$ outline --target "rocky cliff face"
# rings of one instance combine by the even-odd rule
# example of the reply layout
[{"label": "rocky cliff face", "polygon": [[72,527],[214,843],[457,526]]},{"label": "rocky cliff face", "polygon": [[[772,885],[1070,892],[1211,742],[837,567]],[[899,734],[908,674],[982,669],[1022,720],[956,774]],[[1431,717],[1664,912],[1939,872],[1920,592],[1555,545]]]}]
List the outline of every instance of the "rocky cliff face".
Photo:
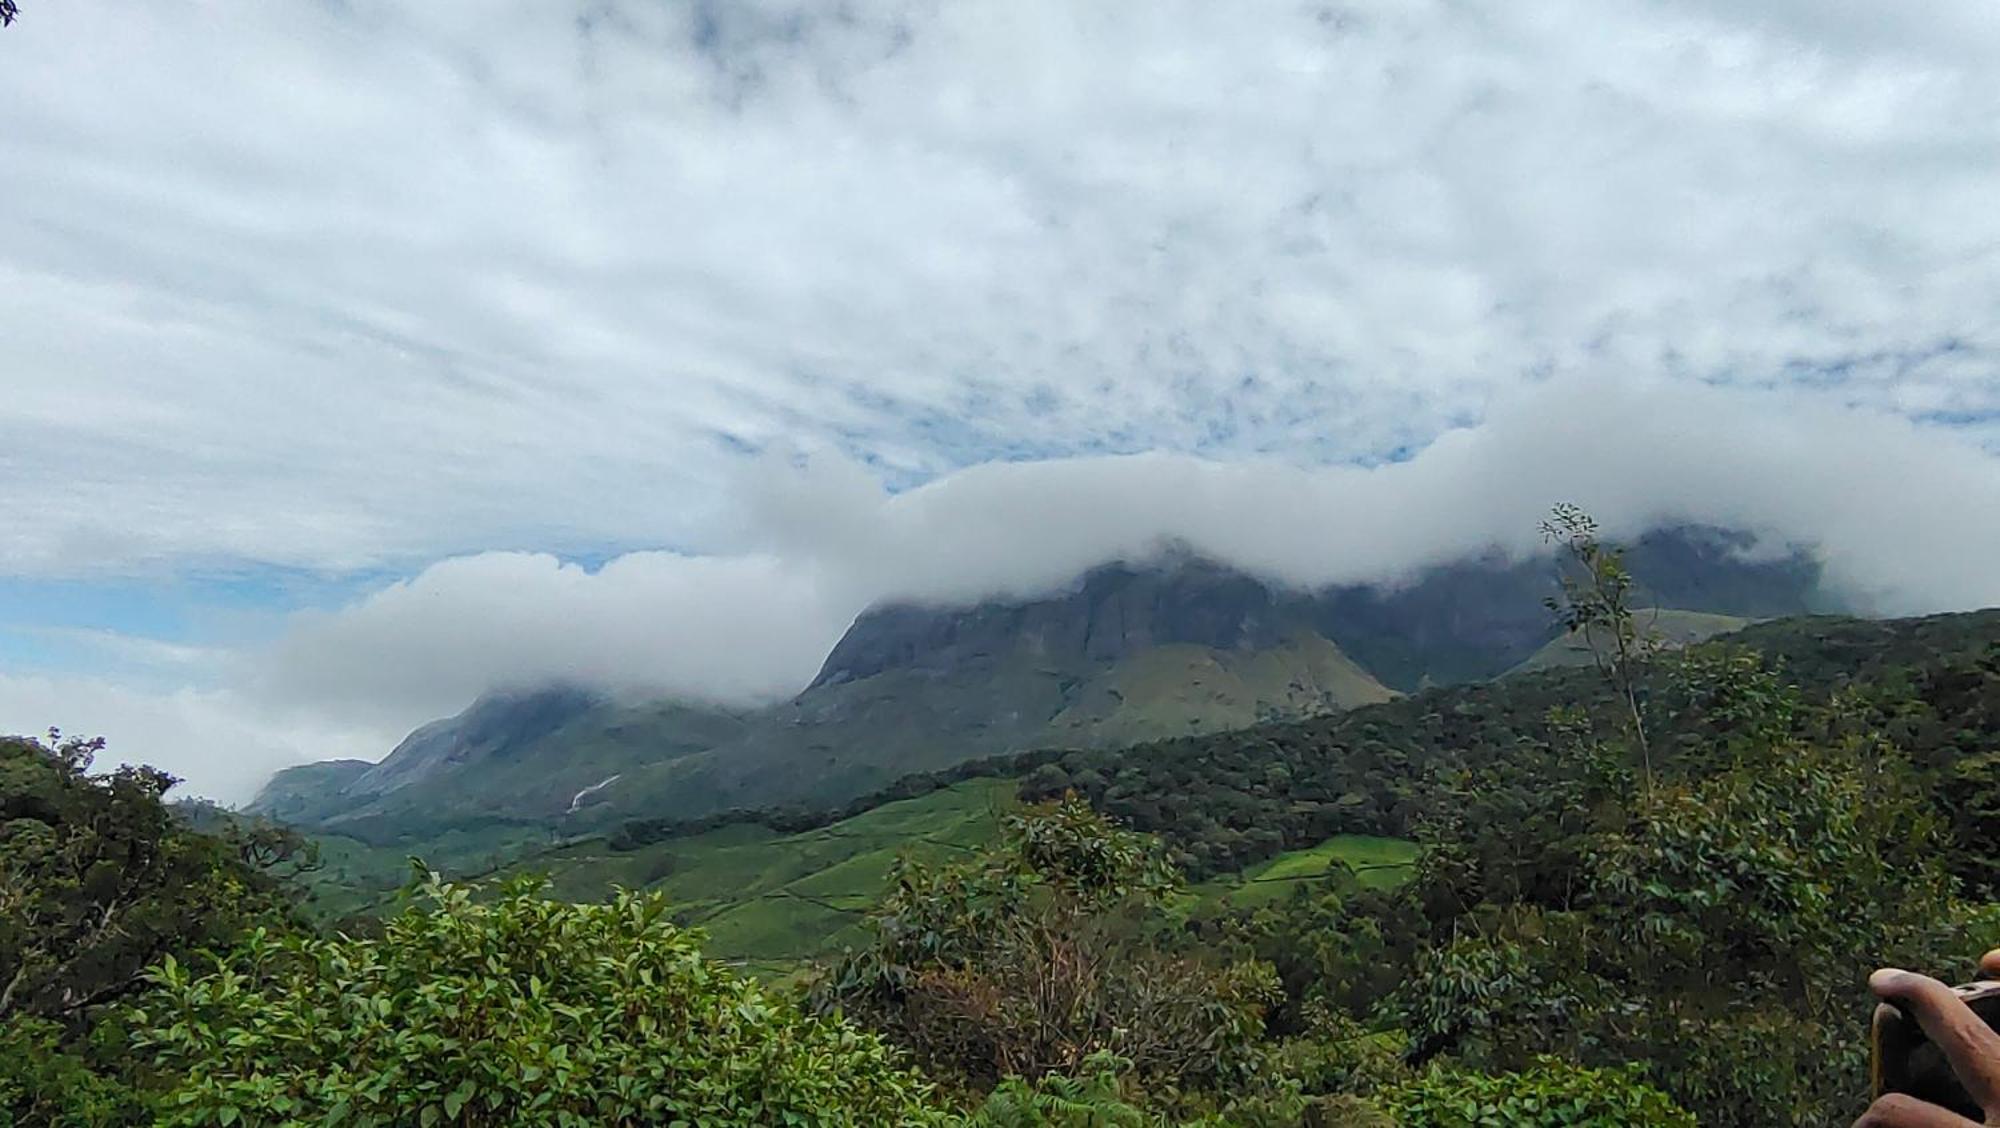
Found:
[{"label": "rocky cliff face", "polygon": [[[1404,691],[1496,677],[1527,660],[1555,636],[1544,600],[1558,593],[1555,568],[1548,558],[1513,561],[1489,556],[1428,569],[1397,583],[1331,588],[1314,596],[1313,625],[1388,685]],[[1756,619],[1841,610],[1820,591],[1820,564],[1799,552],[1746,556],[1750,538],[1713,529],[1677,528],[1650,533],[1629,546],[1625,559],[1636,581],[1632,604]]]},{"label": "rocky cliff face", "polygon": [[[1494,677],[1522,662],[1555,637],[1544,601],[1558,591],[1548,558],[1517,561],[1488,556],[1426,569],[1395,583],[1339,586],[1311,592],[1293,591],[1210,561],[1178,556],[1152,565],[1112,564],[1090,571],[1067,590],[1028,601],[989,601],[967,608],[893,604],[866,611],[834,648],[812,685],[837,685],[898,669],[944,675],[1018,652],[1062,668],[1122,661],[1153,647],[1183,643],[1223,652],[1268,649],[1303,629],[1332,641],[1381,681],[1401,690]],[[1627,561],[1639,582],[1634,603],[1755,619],[1833,609],[1819,596],[1817,564],[1795,553],[1754,560],[1740,554],[1748,539],[1714,530],[1686,528],[1655,532],[1631,545]]]},{"label": "rocky cliff face", "polygon": [[1118,662],[1153,647],[1182,643],[1222,651],[1269,648],[1282,641],[1287,627],[1305,623],[1272,587],[1240,572],[1204,560],[1184,559],[1153,567],[1113,564],[1088,572],[1070,590],[1023,602],[987,601],[966,609],[889,604],[861,615],[831,653],[811,687],[839,684],[899,669],[951,674],[976,662],[1021,653],[1061,668]]}]

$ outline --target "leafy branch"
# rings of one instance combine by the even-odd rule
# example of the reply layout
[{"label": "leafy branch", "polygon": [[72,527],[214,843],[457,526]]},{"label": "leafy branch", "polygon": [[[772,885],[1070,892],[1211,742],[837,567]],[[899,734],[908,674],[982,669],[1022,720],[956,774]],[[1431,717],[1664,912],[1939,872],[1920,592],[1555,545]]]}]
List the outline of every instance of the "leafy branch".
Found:
[{"label": "leafy branch", "polygon": [[1619,697],[1627,715],[1630,734],[1641,755],[1647,792],[1653,792],[1654,773],[1649,740],[1639,702],[1639,681],[1658,648],[1652,633],[1639,627],[1630,604],[1634,583],[1621,548],[1603,543],[1595,519],[1576,504],[1559,502],[1539,528],[1545,543],[1556,545],[1560,553],[1559,594],[1543,601],[1563,629],[1581,639],[1592,655],[1593,664]]}]

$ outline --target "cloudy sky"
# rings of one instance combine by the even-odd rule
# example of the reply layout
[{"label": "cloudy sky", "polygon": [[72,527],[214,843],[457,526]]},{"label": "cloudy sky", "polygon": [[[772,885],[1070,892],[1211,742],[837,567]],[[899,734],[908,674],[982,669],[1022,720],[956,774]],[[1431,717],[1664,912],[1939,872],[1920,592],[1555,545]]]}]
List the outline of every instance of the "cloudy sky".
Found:
[{"label": "cloudy sky", "polygon": [[2000,10],[1988,0],[1558,0],[1530,5],[1387,0],[1086,5],[1067,0],[391,3],[381,0],[31,0],[0,41],[0,731],[96,731],[224,801],[244,800],[273,766],[336,755],[379,756],[413,723],[455,710],[486,686],[556,676],[742,701],[795,689],[868,601],[1033,590],[1172,536],[1289,582],[1382,578],[1489,543],[1520,550],[1549,502],[1574,496],[1627,528],[1662,520],[1718,520],[1821,551],[1837,584],[1885,612],[2000,604],[2000,66]]}]

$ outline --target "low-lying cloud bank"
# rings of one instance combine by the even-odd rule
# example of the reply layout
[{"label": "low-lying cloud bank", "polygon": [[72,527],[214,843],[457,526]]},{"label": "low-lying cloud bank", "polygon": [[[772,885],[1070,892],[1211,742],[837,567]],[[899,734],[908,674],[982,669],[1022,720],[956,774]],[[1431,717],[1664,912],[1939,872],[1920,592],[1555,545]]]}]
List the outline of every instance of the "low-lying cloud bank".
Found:
[{"label": "low-lying cloud bank", "polygon": [[545,554],[492,553],[446,560],[337,612],[301,615],[283,639],[247,664],[248,680],[263,698],[378,716],[422,718],[456,710],[485,690],[559,680],[630,692],[661,692],[735,703],[763,700],[802,685],[854,613],[821,590],[814,567],[765,555],[687,556],[659,551],[623,555],[592,571]]},{"label": "low-lying cloud bank", "polygon": [[10,724],[5,732],[53,724],[74,735],[107,737],[108,748],[97,767],[105,770],[130,759],[156,766],[186,781],[173,795],[203,797],[230,804],[246,802],[274,771],[303,762],[340,758],[380,758],[408,730],[399,717],[376,712],[374,725],[317,709],[287,708],[237,689],[202,687],[136,687],[103,678],[71,675],[21,676],[0,673],[0,718],[28,720],[28,724]]},{"label": "low-lying cloud bank", "polygon": [[273,651],[259,656],[259,691],[275,699],[411,718],[451,710],[487,687],[563,678],[620,689],[748,703],[796,692],[857,612],[887,598],[949,603],[1051,590],[1108,559],[1143,559],[1170,541],[1294,586],[1393,581],[1415,569],[1491,549],[1518,554],[1537,549],[1536,524],[1553,501],[1574,500],[1599,515],[1614,536],[1675,522],[1706,522],[1753,532],[1769,547],[1801,546],[1826,560],[1828,583],[1852,603],[1894,615],[2000,603],[2000,461],[1949,431],[1875,413],[1828,407],[1795,394],[1572,382],[1547,384],[1496,407],[1482,425],[1450,432],[1409,460],[1370,467],[1314,467],[1156,455],[983,465],[892,496],[855,465],[826,457],[762,462],[743,484],[737,527],[717,533],[714,554],[630,553],[592,572],[545,555],[490,554],[447,560],[336,613],[303,617]]},{"label": "low-lying cloud bank", "polygon": [[1596,513],[1614,537],[1673,522],[1705,522],[1754,532],[1769,548],[1803,547],[1824,559],[1827,582],[1848,601],[1889,615],[2000,605],[2000,461],[1960,432],[1787,393],[1575,381],[1548,383],[1493,406],[1481,424],[1449,432],[1407,460],[1368,467],[1213,461],[1163,454],[981,465],[893,495],[859,466],[821,454],[755,462],[735,489],[732,519],[695,552],[630,552],[591,570],[541,553],[486,553],[444,560],[335,611],[295,613],[272,643],[202,657],[198,688],[151,692],[77,679],[0,679],[0,713],[89,727],[121,748],[190,778],[190,790],[235,803],[248,799],[271,770],[308,759],[382,755],[412,726],[456,711],[484,690],[563,679],[626,694],[663,694],[750,705],[798,691],[855,615],[882,599],[952,603],[1053,590],[1108,559],[1142,559],[1174,542],[1291,586],[1396,581],[1414,570],[1484,551],[1535,552],[1537,523],[1552,502],[1572,499]]},{"label": "low-lying cloud bank", "polygon": [[896,497],[886,496],[851,466],[820,473],[772,472],[752,495],[758,548],[820,564],[852,602],[892,595],[945,602],[1046,589],[1105,559],[1144,555],[1166,537],[1271,578],[1302,586],[1381,581],[1491,547],[1519,554],[1534,549],[1538,522],[1555,500],[1574,500],[1597,514],[1614,536],[1677,522],[1705,522],[1755,533],[1769,544],[1797,544],[1825,555],[1831,582],[1861,605],[1898,613],[2000,603],[2000,575],[1990,565],[2000,547],[2000,460],[1947,430],[1873,412],[1843,409],[1794,393],[1726,391],[1702,386],[1553,382],[1496,404],[1482,425],[1447,432],[1412,459],[1375,466],[1308,467],[1257,461],[1218,463],[1171,455],[981,465]]}]

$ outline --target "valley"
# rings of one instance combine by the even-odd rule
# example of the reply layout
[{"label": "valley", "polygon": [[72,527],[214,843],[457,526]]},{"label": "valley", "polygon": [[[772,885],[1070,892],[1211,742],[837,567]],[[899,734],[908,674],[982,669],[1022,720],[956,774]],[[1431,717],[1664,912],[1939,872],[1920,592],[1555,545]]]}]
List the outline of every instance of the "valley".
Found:
[{"label": "valley", "polygon": [[[922,863],[947,863],[997,840],[1004,816],[1021,808],[1018,777],[968,779],[916,798],[889,801],[822,828],[784,834],[754,823],[735,823],[621,850],[600,837],[552,847],[503,838],[489,841],[482,856],[451,840],[438,841],[438,867],[497,880],[524,874],[548,878],[547,895],[569,901],[601,901],[613,888],[644,889],[668,897],[676,922],[703,930],[710,955],[761,976],[781,978],[864,940],[863,914],[883,896],[892,863],[899,857]],[[1281,900],[1300,884],[1325,880],[1335,865],[1351,866],[1365,886],[1388,889],[1409,876],[1415,845],[1399,839],[1345,835],[1191,886],[1185,912],[1208,914]],[[393,911],[410,871],[406,860],[390,851],[335,836],[320,836],[327,867],[309,877],[311,911],[330,920]]]}]

